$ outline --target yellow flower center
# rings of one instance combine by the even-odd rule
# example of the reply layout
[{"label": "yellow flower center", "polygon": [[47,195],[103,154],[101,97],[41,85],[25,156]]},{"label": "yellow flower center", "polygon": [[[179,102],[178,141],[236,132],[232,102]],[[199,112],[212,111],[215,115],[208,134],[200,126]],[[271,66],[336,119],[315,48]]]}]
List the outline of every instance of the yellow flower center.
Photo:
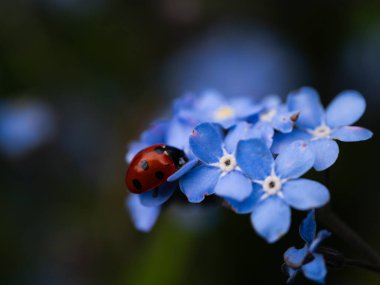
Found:
[{"label": "yellow flower center", "polygon": [[276,115],[277,114],[277,110],[276,109],[272,109],[268,111],[262,114],[261,113],[260,119],[261,121],[266,122],[271,122]]},{"label": "yellow flower center", "polygon": [[223,106],[216,110],[214,114],[214,118],[218,120],[222,120],[230,118],[235,114],[235,112],[231,107],[227,106]]}]

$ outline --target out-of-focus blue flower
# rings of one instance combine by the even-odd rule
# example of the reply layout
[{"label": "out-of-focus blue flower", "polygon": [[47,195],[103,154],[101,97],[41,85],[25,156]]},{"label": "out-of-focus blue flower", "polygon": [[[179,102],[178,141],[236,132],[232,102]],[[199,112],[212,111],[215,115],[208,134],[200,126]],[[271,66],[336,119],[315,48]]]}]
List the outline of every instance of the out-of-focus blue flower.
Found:
[{"label": "out-of-focus blue flower", "polygon": [[153,190],[146,192],[142,194],[130,194],[127,200],[127,206],[129,211],[132,218],[132,221],[137,229],[144,232],[149,232],[156,222],[160,212],[161,206],[171,198],[175,191],[178,187],[178,183],[166,183]]},{"label": "out-of-focus blue flower", "polygon": [[301,238],[305,241],[305,246],[300,249],[293,247],[288,249],[284,254],[285,268],[289,276],[288,283],[294,280],[294,279],[298,273],[302,272],[306,278],[319,283],[324,283],[327,271],[323,255],[318,253],[317,250],[322,241],[331,235],[329,231],[323,230],[316,234],[316,226],[314,210],[311,210],[307,216],[301,224],[299,229]]},{"label": "out-of-focus blue flower", "polygon": [[[237,125],[229,131],[225,138],[223,129],[220,125],[213,123],[204,123],[197,126],[194,130],[190,138],[190,144],[192,153],[203,163],[187,173],[180,181],[180,188],[187,197],[190,202],[197,203],[202,202],[205,196],[215,194],[222,197],[226,197],[241,201],[249,197],[252,191],[252,185],[251,181],[241,169],[237,159],[241,155],[237,147],[240,140],[244,139],[257,138],[265,140],[262,136],[262,132],[253,126],[247,123],[241,123]],[[268,148],[269,146],[262,143]]]},{"label": "out-of-focus blue flower", "polygon": [[128,150],[126,156],[126,162],[129,163],[138,152],[145,148],[155,144],[166,143],[167,139],[167,132],[169,124],[169,120],[159,120],[152,123],[149,129],[143,132],[140,137],[140,141],[134,141],[129,145]]},{"label": "out-of-focus blue flower", "polygon": [[298,118],[299,111],[289,111],[287,105],[282,103],[281,98],[277,96],[273,95],[265,98],[263,100],[260,104],[262,108],[259,114],[256,116],[251,117],[249,121],[256,124],[266,124],[270,126],[275,130],[284,133],[290,133],[293,129],[295,122]]},{"label": "out-of-focus blue flower", "polygon": [[[261,105],[254,104],[253,101],[245,97],[227,99],[217,92],[209,89],[198,96],[189,93],[176,100],[173,105],[171,118],[164,120],[158,120],[152,123],[149,129],[141,134],[140,141],[134,141],[129,147],[126,157],[127,162],[131,161],[134,156],[141,150],[153,144],[163,143],[183,150],[189,156],[189,160],[193,158],[189,145],[189,138],[195,126],[203,122],[213,122],[221,124],[225,128],[229,128],[257,114],[262,109]],[[262,127],[263,131],[268,131],[268,128]]]},{"label": "out-of-focus blue flower", "polygon": [[[145,148],[155,144],[166,144],[180,149],[185,152],[189,159],[193,158],[188,146],[188,139],[191,132],[196,123],[195,117],[185,116],[185,110],[193,105],[193,98],[187,95],[177,100],[174,104],[172,118],[165,120],[158,120],[152,123],[149,129],[143,132],[140,137],[140,140],[132,142],[129,147],[126,156],[127,163],[130,163],[136,154]],[[188,162],[178,171],[168,179],[168,182],[155,189],[149,191],[142,194],[136,195],[130,194],[127,205],[134,224],[138,230],[146,232],[150,231],[157,219],[160,212],[161,205],[168,201],[178,187],[178,182],[175,181],[192,169],[197,164],[197,160],[193,159]]]},{"label": "out-of-focus blue flower", "polygon": [[280,153],[275,160],[272,154],[268,147],[261,141],[256,139],[253,139],[239,142],[237,149],[237,161],[240,167],[253,181],[253,190],[250,196],[241,203],[233,199],[227,199],[228,202],[237,213],[251,213],[251,221],[257,233],[270,243],[273,243],[286,234],[290,226],[291,218],[291,212],[290,207],[300,210],[307,210],[323,206],[328,202],[330,197],[329,192],[322,184],[308,179],[299,179],[299,177],[306,173],[314,164],[314,154],[309,148],[307,144],[301,141],[297,141],[291,144]]},{"label": "out-of-focus blue flower", "polygon": [[340,93],[330,104],[325,111],[322,105],[318,94],[313,88],[305,87],[289,94],[288,100],[288,107],[290,111],[299,111],[300,115],[296,123],[297,128],[292,133],[286,134],[280,133],[276,134],[272,150],[275,153],[279,153],[285,147],[296,140],[303,140],[308,142],[315,156],[314,168],[319,171],[325,170],[335,163],[338,157],[339,151],[338,145],[334,140],[339,140],[345,142],[350,142],[366,140],[372,137],[372,132],[360,127],[350,126],[360,119],[364,112],[366,107],[365,99],[358,92],[350,90]]},{"label": "out-of-focus blue flower", "polygon": [[160,213],[161,207],[159,206],[154,206],[150,207],[144,206],[141,202],[139,195],[135,194],[130,194],[126,200],[126,208],[128,209],[134,225],[139,231],[145,232],[149,232],[152,228],[156,222]]},{"label": "out-of-focus blue flower", "polygon": [[239,97],[231,98],[228,100],[219,93],[215,91],[210,90],[201,94],[199,98],[196,102],[195,108],[194,108],[199,117],[201,122],[213,122],[221,124],[225,128],[227,129],[233,126],[240,121],[243,121],[256,114],[262,109],[262,107],[253,103],[254,102],[247,97]]},{"label": "out-of-focus blue flower", "polygon": [[37,148],[51,139],[52,139],[56,131],[56,121],[53,112],[49,106],[41,101],[32,100],[21,100],[15,101],[3,102],[0,106],[0,149],[4,154],[14,158],[22,156]]}]

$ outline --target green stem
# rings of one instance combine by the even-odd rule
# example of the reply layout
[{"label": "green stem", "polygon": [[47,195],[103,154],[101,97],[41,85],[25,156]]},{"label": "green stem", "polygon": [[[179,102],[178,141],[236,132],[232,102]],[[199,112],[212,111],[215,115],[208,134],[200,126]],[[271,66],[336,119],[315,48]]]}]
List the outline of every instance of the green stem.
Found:
[{"label": "green stem", "polygon": [[316,211],[316,216],[319,222],[330,231],[335,235],[340,238],[359,253],[361,253],[372,265],[375,268],[380,266],[380,257],[372,247],[365,241],[352,229],[337,216],[332,210],[329,204],[321,208]]}]

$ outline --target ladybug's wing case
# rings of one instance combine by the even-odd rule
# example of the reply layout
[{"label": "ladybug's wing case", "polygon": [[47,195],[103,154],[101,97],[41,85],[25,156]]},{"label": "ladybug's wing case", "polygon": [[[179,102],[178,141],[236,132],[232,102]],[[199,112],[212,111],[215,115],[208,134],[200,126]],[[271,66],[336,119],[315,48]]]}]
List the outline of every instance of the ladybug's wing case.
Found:
[{"label": "ladybug's wing case", "polygon": [[178,169],[167,151],[165,145],[154,145],[139,152],[132,160],[126,174],[126,182],[127,186],[132,193],[140,194],[156,188],[166,182],[167,178],[173,174]]}]

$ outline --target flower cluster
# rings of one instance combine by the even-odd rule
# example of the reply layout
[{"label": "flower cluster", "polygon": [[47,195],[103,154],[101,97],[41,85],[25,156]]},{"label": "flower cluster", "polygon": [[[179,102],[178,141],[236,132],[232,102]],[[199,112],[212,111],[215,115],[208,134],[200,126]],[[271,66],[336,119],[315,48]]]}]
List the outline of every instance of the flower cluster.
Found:
[{"label": "flower cluster", "polygon": [[325,261],[323,255],[318,252],[318,247],[323,240],[329,237],[331,233],[325,230],[322,230],[316,235],[316,228],[315,215],[314,211],[310,211],[307,216],[301,224],[299,230],[301,238],[305,241],[304,247],[300,249],[296,249],[295,247],[289,248],[284,254],[284,268],[289,276],[288,283],[293,281],[297,274],[301,272],[309,279],[319,283],[324,283],[327,272]]},{"label": "flower cluster", "polygon": [[[132,143],[126,157],[128,163],[141,150],[153,144],[164,144],[183,150],[189,161],[157,188],[142,194],[131,194],[127,199],[127,205],[135,225],[141,231],[150,231],[159,216],[161,206],[170,199],[174,192],[180,189],[190,203],[201,203],[207,196],[214,195],[223,200],[228,207],[238,214],[249,214],[254,231],[269,243],[275,242],[288,232],[291,222],[291,209],[309,211],[326,205],[330,198],[329,190],[321,183],[300,177],[313,168],[319,172],[332,166],[337,159],[339,150],[336,140],[347,142],[367,140],[373,136],[369,130],[360,127],[352,126],[363,114],[366,106],[364,98],[357,91],[345,91],[338,95],[325,110],[322,105],[318,94],[313,88],[305,87],[290,93],[285,104],[277,96],[269,96],[260,102],[255,102],[247,98],[237,98],[227,99],[214,91],[207,91],[199,96],[188,94],[174,102],[171,119],[155,121],[149,129],[142,134],[140,140]],[[311,274],[309,269],[314,263],[306,263],[305,258],[312,255],[316,263],[321,258],[314,250],[322,237],[317,236],[317,241],[313,242],[315,229],[310,215],[301,227],[301,235],[307,244],[300,254],[293,248],[286,255],[288,272],[292,276],[302,269],[306,276]],[[311,279],[319,281],[325,277],[321,275],[317,278]],[[299,263],[293,261],[299,257]]]}]

